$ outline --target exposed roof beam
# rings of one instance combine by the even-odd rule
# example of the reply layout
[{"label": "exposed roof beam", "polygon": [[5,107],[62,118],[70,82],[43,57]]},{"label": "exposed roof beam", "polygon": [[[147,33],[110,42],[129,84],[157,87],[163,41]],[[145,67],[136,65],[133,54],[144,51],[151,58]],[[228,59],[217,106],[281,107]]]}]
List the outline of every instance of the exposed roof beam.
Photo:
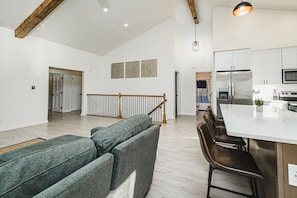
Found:
[{"label": "exposed roof beam", "polygon": [[194,23],[197,24],[199,24],[199,22],[195,7],[194,0],[187,0],[188,2],[189,7],[192,14],[193,20],[194,18]]},{"label": "exposed roof beam", "polygon": [[62,0],[45,0],[25,19],[15,30],[15,37],[22,38],[23,38],[33,29],[45,18],[61,3],[64,1]]}]

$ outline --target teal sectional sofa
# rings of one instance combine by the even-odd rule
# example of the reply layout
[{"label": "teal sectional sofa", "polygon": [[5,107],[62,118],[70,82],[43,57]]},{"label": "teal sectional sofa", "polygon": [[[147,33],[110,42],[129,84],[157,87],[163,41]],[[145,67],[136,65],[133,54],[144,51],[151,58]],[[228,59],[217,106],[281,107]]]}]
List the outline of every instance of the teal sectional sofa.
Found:
[{"label": "teal sectional sofa", "polygon": [[97,127],[92,130],[91,138],[69,135],[61,136],[28,146],[0,155],[0,197],[6,198],[25,197],[49,198],[53,197],[74,198],[96,198],[94,197],[103,198],[129,197],[140,198],[144,197],[149,190],[152,181],[159,135],[160,125],[153,125],[150,117],[142,114],[133,116],[106,127]]}]

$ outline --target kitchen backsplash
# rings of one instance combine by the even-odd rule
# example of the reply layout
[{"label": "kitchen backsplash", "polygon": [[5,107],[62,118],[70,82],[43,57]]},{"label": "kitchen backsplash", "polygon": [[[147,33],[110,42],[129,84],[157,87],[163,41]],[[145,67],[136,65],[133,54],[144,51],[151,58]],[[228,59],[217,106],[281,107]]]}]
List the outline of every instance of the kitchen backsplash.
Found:
[{"label": "kitchen backsplash", "polygon": [[253,90],[254,94],[253,95],[253,99],[260,98],[267,101],[273,100],[273,93],[275,89],[277,92],[282,91],[297,91],[297,84],[272,84],[270,85],[253,85]]}]

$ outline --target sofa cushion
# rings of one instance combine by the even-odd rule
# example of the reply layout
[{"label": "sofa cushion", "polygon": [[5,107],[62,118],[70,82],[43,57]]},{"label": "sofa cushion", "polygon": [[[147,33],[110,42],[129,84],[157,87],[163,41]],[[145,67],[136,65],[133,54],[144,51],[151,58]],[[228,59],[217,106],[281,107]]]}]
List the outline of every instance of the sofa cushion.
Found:
[{"label": "sofa cushion", "polygon": [[1,162],[0,167],[0,197],[31,197],[42,191],[78,169],[92,161],[96,158],[96,149],[93,142],[88,138],[70,135],[65,135],[25,147],[0,155]]},{"label": "sofa cushion", "polygon": [[91,136],[92,136],[99,131],[105,128],[106,127],[97,126],[99,127],[95,127],[91,129]]},{"label": "sofa cushion", "polygon": [[113,147],[126,140],[144,130],[152,126],[152,120],[150,116],[142,114],[132,116],[126,119],[122,120],[103,129],[100,129],[100,133],[96,133],[91,137],[92,139],[95,143],[97,150],[97,155],[99,156],[107,152],[111,151]]}]

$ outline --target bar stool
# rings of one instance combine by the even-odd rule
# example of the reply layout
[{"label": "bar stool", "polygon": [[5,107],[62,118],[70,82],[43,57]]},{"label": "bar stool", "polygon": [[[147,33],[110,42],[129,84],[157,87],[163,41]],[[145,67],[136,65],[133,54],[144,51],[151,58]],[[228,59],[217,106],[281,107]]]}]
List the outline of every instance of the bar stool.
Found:
[{"label": "bar stool", "polygon": [[204,112],[203,118],[207,126],[211,136],[214,142],[234,145],[239,149],[242,150],[246,150],[245,147],[246,144],[242,137],[236,137],[227,135],[226,130],[226,128],[216,127],[214,121],[208,112],[206,112],[205,114]]},{"label": "bar stool", "polygon": [[[263,180],[264,178],[254,159],[250,153],[242,151],[224,147],[216,144],[212,139],[208,128],[205,122],[202,122],[197,125],[197,130],[203,154],[205,158],[209,164],[208,187],[207,192],[207,198],[209,198],[211,188],[215,188],[237,194],[250,197],[258,197],[258,193],[257,189],[256,180],[259,180],[261,184],[261,188],[263,189],[261,197],[265,198],[265,194]],[[247,194],[217,186],[211,184],[213,172],[216,169],[228,172],[247,177],[249,179],[252,191],[252,195]]]},{"label": "bar stool", "polygon": [[213,120],[215,120],[215,121],[218,125],[222,125],[225,126],[224,121],[222,116],[215,115],[213,112],[211,105],[209,105],[206,109],[205,111],[209,113]]}]

